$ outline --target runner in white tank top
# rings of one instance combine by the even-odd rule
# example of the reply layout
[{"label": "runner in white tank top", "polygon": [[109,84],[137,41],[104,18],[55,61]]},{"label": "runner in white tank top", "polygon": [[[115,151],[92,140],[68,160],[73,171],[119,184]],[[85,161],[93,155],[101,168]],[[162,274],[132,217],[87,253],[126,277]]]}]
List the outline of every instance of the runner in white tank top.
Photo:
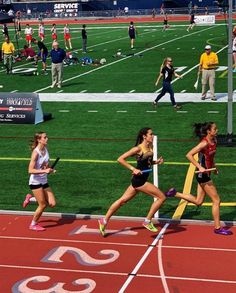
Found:
[{"label": "runner in white tank top", "polygon": [[[31,159],[29,165],[28,171],[30,175],[29,186],[32,191],[35,198],[38,204],[38,206],[34,214],[33,219],[29,227],[30,230],[39,231],[43,231],[46,229],[38,224],[39,219],[47,206],[54,207],[56,203],[55,197],[48,183],[47,175],[55,171],[49,167],[49,155],[48,151],[46,147],[48,140],[48,138],[45,132],[40,132],[35,134],[33,144],[31,147],[32,151]],[[23,207],[26,207],[33,198],[31,194],[27,194],[25,199],[23,203]]]}]

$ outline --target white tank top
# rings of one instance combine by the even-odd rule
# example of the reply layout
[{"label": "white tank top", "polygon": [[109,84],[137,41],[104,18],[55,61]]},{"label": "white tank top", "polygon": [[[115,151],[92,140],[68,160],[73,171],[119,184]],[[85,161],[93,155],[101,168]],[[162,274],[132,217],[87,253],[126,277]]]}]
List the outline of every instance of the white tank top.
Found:
[{"label": "white tank top", "polygon": [[[38,157],[35,165],[35,169],[40,170],[44,169],[47,164],[48,164],[49,160],[49,154],[46,148],[45,149],[45,154],[43,155],[37,146],[34,150],[38,153]],[[29,185],[47,184],[47,174],[45,173],[41,174],[31,174],[29,180]]]}]

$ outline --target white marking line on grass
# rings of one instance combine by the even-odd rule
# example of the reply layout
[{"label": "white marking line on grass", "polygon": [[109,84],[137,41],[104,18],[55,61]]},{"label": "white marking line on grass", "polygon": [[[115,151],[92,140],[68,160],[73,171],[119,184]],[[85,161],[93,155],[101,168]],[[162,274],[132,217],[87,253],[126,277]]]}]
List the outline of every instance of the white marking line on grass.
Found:
[{"label": "white marking line on grass", "polygon": [[119,113],[127,113],[127,111],[125,110],[119,110],[115,112]]},{"label": "white marking line on grass", "polygon": [[99,111],[95,110],[89,110],[86,112],[93,113],[97,113]]},{"label": "white marking line on grass", "polygon": [[59,93],[63,92],[63,90],[59,90],[59,91],[56,92]]},{"label": "white marking line on grass", "polygon": [[185,93],[186,91],[187,90],[182,90],[181,93]]},{"label": "white marking line on grass", "polygon": [[188,113],[188,111],[184,111],[178,110],[177,113]]},{"label": "white marking line on grass", "polygon": [[19,90],[15,90],[11,91],[11,93],[14,93],[18,91]]},{"label": "white marking line on grass", "polygon": [[156,113],[158,112],[153,110],[151,111],[148,110],[145,112],[150,113]]},{"label": "white marking line on grass", "polygon": [[119,291],[119,293],[121,293],[125,292],[126,289],[144,262],[160,239],[164,234],[166,230],[170,224],[171,223],[166,223],[154,240],[138,263],[132,272],[123,285]]},{"label": "white marking line on grass", "polygon": [[111,92],[111,90],[106,90],[105,93],[107,93]]},{"label": "white marking line on grass", "polygon": [[[199,63],[197,64],[189,69],[189,70],[182,74],[181,77],[183,77],[193,70],[199,66]],[[216,52],[217,55],[219,53],[228,47],[228,45],[225,46]],[[179,80],[181,78],[176,78],[170,83],[172,84]],[[163,87],[159,88],[156,92],[155,90],[156,93],[160,91],[162,88]]]},{"label": "white marking line on grass", "polygon": [[84,90],[80,91],[80,93],[84,93],[88,91],[87,90]]},{"label": "white marking line on grass", "polygon": [[136,91],[137,90],[133,90],[129,91],[129,93],[132,93]]},{"label": "white marking line on grass", "polygon": [[59,110],[59,112],[63,113],[67,113],[71,111],[69,110]]},{"label": "white marking line on grass", "polygon": [[220,112],[218,111],[208,111],[208,113],[214,114],[218,114]]},{"label": "white marking line on grass", "polygon": [[158,264],[161,278],[162,284],[164,288],[164,292],[167,293],[171,292],[169,291],[167,283],[166,278],[164,271],[162,257],[162,244],[163,240],[161,238],[158,244]]},{"label": "white marking line on grass", "polygon": [[[76,79],[94,72],[105,68],[126,60],[132,58],[133,58],[132,54],[131,56],[127,56],[121,59],[119,59],[113,62],[106,64],[101,67],[97,67],[97,68],[91,70],[78,75],[74,76],[63,81],[63,83],[66,82]],[[193,32],[195,33],[187,34],[186,35],[176,38],[172,39],[160,44],[154,46],[140,51],[140,52],[135,53],[134,55],[141,54],[150,51],[154,49],[162,46],[165,44],[171,43],[177,41],[175,40],[180,40],[182,39],[196,34],[198,32]],[[48,86],[35,91],[33,92],[36,93],[37,93],[45,90],[50,88],[50,86]],[[208,27],[208,28],[201,30],[204,31],[214,28],[212,27]],[[120,40],[118,39],[114,40],[112,42]],[[108,43],[106,42],[102,43],[104,44]],[[182,76],[185,75],[184,73]],[[125,39],[127,38],[126,36]],[[97,45],[93,46],[94,47]],[[197,64],[196,67],[198,66]],[[111,42],[110,40],[109,42]]]}]

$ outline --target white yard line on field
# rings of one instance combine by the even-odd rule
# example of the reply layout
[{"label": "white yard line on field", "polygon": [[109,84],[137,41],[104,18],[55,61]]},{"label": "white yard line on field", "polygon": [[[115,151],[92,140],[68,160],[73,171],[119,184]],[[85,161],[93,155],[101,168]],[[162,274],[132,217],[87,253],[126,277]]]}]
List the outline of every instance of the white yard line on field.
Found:
[{"label": "white yard line on field", "polygon": [[[119,59],[115,61],[96,68],[78,75],[74,76],[63,81],[63,83],[65,83],[67,82],[81,77],[92,73],[105,68],[113,65],[124,61],[130,58],[133,58],[133,56],[126,56],[125,58]],[[196,32],[186,34],[183,36],[172,39],[160,44],[154,46],[140,51],[134,54],[135,55],[141,54],[152,50],[162,46],[165,44],[171,43],[184,38],[189,37],[198,33],[200,31]],[[41,92],[45,90],[50,88],[50,86],[48,86],[43,88],[42,88],[35,91],[33,92],[36,93]],[[201,31],[202,32],[213,28],[214,27],[209,27],[202,30]],[[184,76],[186,74],[185,72]],[[111,42],[110,40],[109,42]]]}]

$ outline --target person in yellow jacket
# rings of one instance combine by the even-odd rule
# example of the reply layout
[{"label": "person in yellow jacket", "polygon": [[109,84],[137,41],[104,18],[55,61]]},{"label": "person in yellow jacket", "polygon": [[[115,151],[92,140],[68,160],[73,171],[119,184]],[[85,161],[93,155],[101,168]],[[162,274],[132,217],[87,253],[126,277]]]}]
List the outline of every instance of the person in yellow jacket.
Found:
[{"label": "person in yellow jacket", "polygon": [[6,36],[5,41],[2,45],[2,57],[4,64],[4,65],[6,68],[6,72],[7,74],[11,74],[12,72],[12,65],[13,57],[15,50],[15,48],[12,42],[11,43],[9,37],[7,37]]},{"label": "person in yellow jacket", "polygon": [[211,46],[206,44],[205,48],[205,52],[201,55],[200,59],[199,68],[198,74],[200,75],[202,72],[202,95],[201,99],[204,100],[206,99],[207,91],[207,83],[209,82],[210,93],[212,101],[216,101],[217,100],[215,96],[215,70],[219,63],[217,54],[211,51]]}]

